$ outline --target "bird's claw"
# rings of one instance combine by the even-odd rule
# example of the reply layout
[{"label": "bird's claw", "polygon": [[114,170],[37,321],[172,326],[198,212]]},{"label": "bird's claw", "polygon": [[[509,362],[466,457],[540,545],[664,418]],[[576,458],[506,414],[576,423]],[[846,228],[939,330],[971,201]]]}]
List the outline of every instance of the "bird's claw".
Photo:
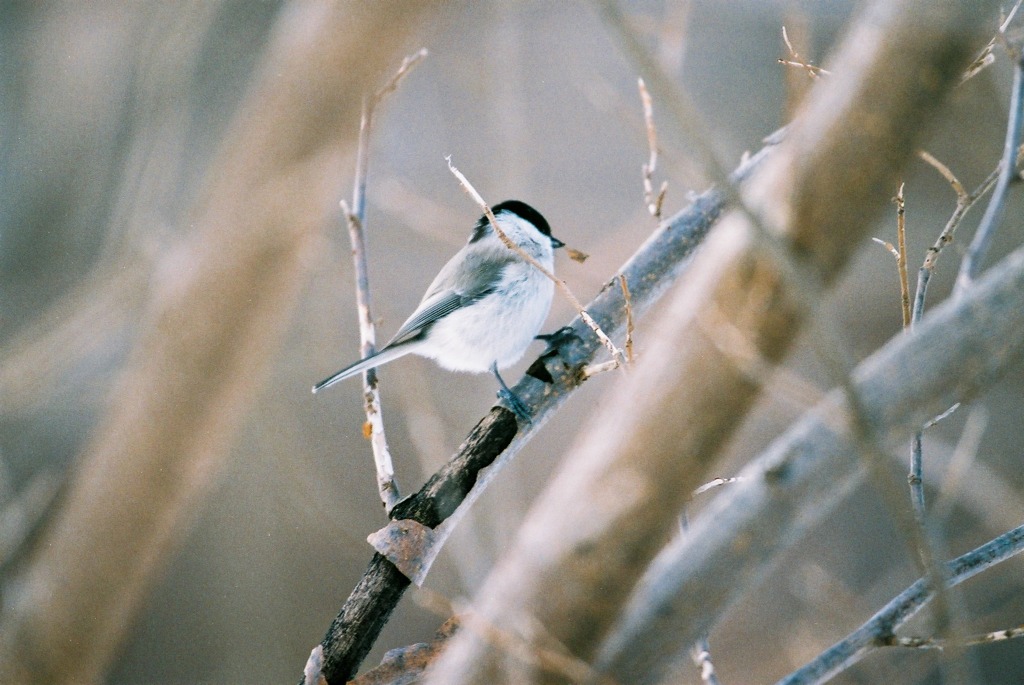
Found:
[{"label": "bird's claw", "polygon": [[532,423],[532,415],[524,402],[510,389],[506,386],[499,389],[497,393],[497,397],[508,405],[508,408],[524,423]]}]

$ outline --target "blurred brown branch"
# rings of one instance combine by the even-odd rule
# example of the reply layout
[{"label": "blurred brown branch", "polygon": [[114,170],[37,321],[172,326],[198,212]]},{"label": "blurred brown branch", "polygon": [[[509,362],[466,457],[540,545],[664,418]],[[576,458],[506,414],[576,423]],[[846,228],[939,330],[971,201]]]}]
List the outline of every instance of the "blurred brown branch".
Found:
[{"label": "blurred brown branch", "polygon": [[430,8],[430,4],[321,2],[289,5],[283,9],[262,66],[207,176],[208,182],[190,217],[196,229],[187,241],[159,259],[158,274],[141,333],[113,395],[109,411],[83,455],[63,508],[37,547],[6,605],[0,626],[0,682],[78,683],[99,681],[126,634],[146,592],[180,538],[225,459],[235,431],[260,388],[270,353],[277,348],[305,277],[304,259],[335,202],[342,174],[340,157],[352,147],[359,102],[352,94],[364,91],[394,57],[407,33]]},{"label": "blurred brown branch", "polygon": [[[473,606],[486,618],[531,639],[530,621],[538,621],[579,659],[591,660],[642,572],[666,537],[687,494],[705,478],[705,468],[731,436],[760,390],[703,332],[699,320],[712,307],[727,313],[767,360],[779,362],[809,313],[786,264],[781,264],[745,215],[728,216],[708,239],[652,335],[650,345],[631,377],[595,416],[561,470],[531,510],[514,545],[488,578]],[[819,80],[777,152],[759,171],[747,197],[766,225],[778,229],[791,245],[792,259],[831,283],[884,203],[913,152],[926,123],[939,111],[944,97],[985,38],[985,23],[995,12],[995,3],[906,0],[874,3],[854,27],[833,60],[833,78]],[[482,638],[467,631],[455,637],[430,678],[430,683],[556,682],[501,653]]]},{"label": "blurred brown branch", "polygon": [[[645,575],[619,628],[603,648],[602,666],[615,676],[658,671],[677,658],[743,594],[749,591],[786,549],[832,511],[865,476],[864,459],[858,459],[859,445],[850,428],[853,422],[845,393],[837,389],[801,418],[743,470],[740,481],[699,516],[688,533],[665,548]],[[979,395],[1021,361],[1024,343],[1024,250],[1019,250],[992,269],[992,274],[960,301],[951,301],[936,309],[910,336],[901,334],[858,367],[853,380],[864,411],[875,419],[876,434],[888,445],[895,445],[941,407]]]}]

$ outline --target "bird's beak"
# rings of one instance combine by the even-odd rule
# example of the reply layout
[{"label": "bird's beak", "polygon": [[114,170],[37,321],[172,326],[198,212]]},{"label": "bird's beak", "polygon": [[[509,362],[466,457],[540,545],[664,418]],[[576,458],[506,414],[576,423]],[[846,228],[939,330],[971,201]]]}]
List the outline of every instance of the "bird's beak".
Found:
[{"label": "bird's beak", "polygon": [[552,236],[549,236],[550,241],[553,248],[555,249],[559,248],[564,247],[565,243],[562,241]]}]

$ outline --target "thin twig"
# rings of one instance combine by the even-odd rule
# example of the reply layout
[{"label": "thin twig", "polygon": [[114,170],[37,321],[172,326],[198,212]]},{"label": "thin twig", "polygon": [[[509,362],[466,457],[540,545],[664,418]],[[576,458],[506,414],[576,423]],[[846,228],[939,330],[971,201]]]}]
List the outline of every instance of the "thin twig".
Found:
[{"label": "thin twig", "polygon": [[656,170],[658,157],[658,146],[656,129],[654,123],[652,101],[643,78],[638,78],[638,85],[643,111],[649,151],[649,159],[642,167],[643,184],[645,205],[650,215],[660,222],[663,204],[668,185],[667,181],[663,182],[657,194],[653,191],[652,177]]},{"label": "thin twig", "polygon": [[1010,184],[1017,176],[1016,163],[1024,116],[1024,58],[1018,55],[1015,65],[1007,128],[999,175],[994,192],[985,213],[962,261],[956,282],[954,294],[959,297],[976,277],[987,251],[991,239],[1001,222],[1005,209],[1006,200]]},{"label": "thin twig", "polygon": [[[912,324],[912,317],[907,268],[905,222],[905,198],[904,193],[905,185],[902,181],[894,199],[897,209],[897,239],[899,248],[891,248],[896,258],[900,285],[903,328],[908,331]],[[921,530],[925,530],[925,502],[922,472],[922,438],[919,430],[912,440],[911,461],[908,482],[914,515]],[[956,190],[962,187],[957,180],[947,168],[940,164],[937,168],[946,170],[944,174]]]},{"label": "thin twig", "polygon": [[924,426],[925,429],[931,428],[954,413],[962,405],[958,402],[929,421]]},{"label": "thin twig", "polygon": [[901,183],[895,199],[897,207],[897,226],[898,250],[897,260],[901,292],[901,300],[903,316],[903,325],[905,329],[909,328],[911,321],[911,309],[907,268],[905,224],[905,211],[904,184]]},{"label": "thin twig", "polygon": [[692,498],[716,488],[726,485],[741,482],[743,477],[738,476],[736,477],[721,478],[723,477],[716,478],[700,486],[693,491]]},{"label": "thin twig", "polygon": [[901,293],[901,301],[903,317],[903,325],[905,329],[909,328],[911,321],[911,311],[907,271],[905,227],[905,210],[904,186],[902,182],[893,200],[897,208],[897,238],[898,246],[873,236],[872,241],[882,246],[893,255],[896,260]]},{"label": "thin twig", "polygon": [[698,668],[700,672],[701,682],[707,685],[719,685],[719,680],[713,663],[711,657],[709,645],[706,637],[699,640],[693,648],[691,654],[694,663]]},{"label": "thin twig", "polygon": [[[967,193],[963,185],[946,165],[926,151],[920,151],[919,156],[941,174],[950,184],[957,196],[956,207],[936,241],[927,251],[924,261],[918,272],[918,277],[910,324],[911,330],[919,322],[923,314],[929,282],[937,265],[942,250],[953,241],[956,230],[969,210],[994,184],[999,175],[999,166],[971,193]],[[926,513],[923,474],[923,433],[919,431],[912,436],[910,469],[908,475],[908,483],[915,515],[922,524]],[[933,425],[953,412],[958,404],[931,421],[926,427]]]},{"label": "thin twig", "polygon": [[[394,475],[394,469],[384,430],[377,375],[375,369],[369,369],[363,373],[363,401],[366,420],[364,427],[364,436],[370,440],[375,465],[378,493],[388,514],[401,497]],[[364,233],[361,220],[349,208],[343,199],[340,204],[346,219],[352,248],[351,252],[356,273],[356,297],[361,343],[360,348],[363,358],[375,352],[375,326],[371,312]]]},{"label": "thin twig", "polygon": [[948,517],[955,503],[954,495],[968,474],[977,457],[981,441],[988,423],[988,415],[983,405],[973,407],[968,416],[957,444],[947,466],[945,474],[936,497],[933,518],[941,522]]},{"label": "thin twig", "polygon": [[581,379],[586,380],[590,378],[606,372],[613,371],[619,368],[621,364],[616,360],[613,359],[594,364],[587,364],[580,373]]},{"label": "thin twig", "polygon": [[[459,601],[450,599],[441,593],[420,587],[414,596],[414,601],[423,608],[441,617],[458,616],[462,630],[470,630],[512,658],[531,664],[547,673],[566,678],[573,683],[591,683],[595,685],[617,685],[610,678],[595,671],[591,665],[573,655],[542,625],[535,621],[531,621],[527,631],[544,633],[545,642],[553,647],[539,647],[515,630],[495,624]],[[521,617],[528,621],[531,617]]]},{"label": "thin twig", "polygon": [[377,104],[387,95],[395,91],[403,78],[414,68],[429,55],[427,48],[421,48],[417,53],[405,57],[396,72],[388,82],[388,83],[375,93],[373,100],[373,107]]},{"label": "thin twig", "polygon": [[[366,196],[367,173],[369,154],[369,141],[375,109],[385,97],[395,91],[403,78],[428,55],[422,48],[417,54],[405,58],[397,71],[387,83],[363,104],[351,209],[343,199],[340,205],[345,216],[351,244],[356,286],[356,295],[361,344],[360,351],[363,358],[375,353],[375,325],[372,313],[365,242]],[[367,420],[364,431],[370,440],[375,462],[378,491],[387,513],[401,499],[384,429],[377,373],[372,368],[363,373],[363,391],[364,409]]]},{"label": "thin twig", "polygon": [[872,241],[880,245],[893,255],[895,259],[900,260],[901,254],[897,248],[892,243],[876,237],[872,237]]},{"label": "thin twig", "polygon": [[790,55],[790,59],[778,59],[777,63],[787,66],[797,67],[805,70],[810,78],[815,79],[822,75],[832,75],[829,71],[820,67],[811,64],[805,61],[801,58],[789,39],[787,30],[785,26],[782,27],[782,36]]},{"label": "thin twig", "polygon": [[626,357],[623,353],[611,340],[594,320],[564,282],[553,274],[507,236],[498,224],[496,219],[489,206],[464,175],[452,164],[450,155],[446,159],[450,171],[457,178],[464,189],[482,209],[496,234],[505,246],[517,254],[552,281],[565,298],[570,302],[579,315],[609,351],[613,359],[625,370]]},{"label": "thin twig", "polygon": [[999,31],[1002,34],[1006,32],[1019,9],[1024,1],[1024,0],[1018,0],[1011,9],[1009,13],[1004,17],[1000,24]]},{"label": "thin twig", "polygon": [[913,509],[919,524],[923,526],[926,518],[926,506],[923,476],[923,433],[919,431],[912,436],[910,469],[907,478]]},{"label": "thin twig", "polygon": [[[816,685],[825,682],[879,648],[897,643],[896,630],[937,595],[926,578],[921,578],[890,602],[858,629],[807,664],[778,682],[777,685]],[[951,588],[973,577],[979,573],[1024,551],[1024,526],[1020,526],[943,565],[946,587]]]},{"label": "thin twig", "polygon": [[1008,14],[1002,19],[997,36],[992,39],[980,52],[973,62],[970,64],[961,77],[961,84],[972,78],[989,66],[995,62],[995,55],[994,51],[998,39],[1005,33],[1024,0],[1018,0]]},{"label": "thin twig", "polygon": [[950,184],[959,199],[965,198],[969,195],[963,185],[946,165],[925,150],[921,150],[917,152],[919,157],[938,171]]},{"label": "thin twig", "polygon": [[965,647],[991,643],[1015,638],[1024,637],[1024,623],[1014,628],[996,631],[954,639],[947,639],[932,637],[910,637],[896,638],[891,646],[920,649],[944,649],[948,647]]},{"label": "thin twig", "polygon": [[942,174],[950,183],[957,196],[957,205],[936,241],[928,250],[918,273],[918,280],[912,316],[912,327],[920,319],[923,314],[929,281],[937,265],[940,255],[944,248],[953,242],[956,231],[966,215],[976,202],[992,188],[999,176],[998,166],[985,178],[973,192],[967,193],[962,185],[947,167],[927,152],[921,151],[918,155]]},{"label": "thin twig", "polygon": [[631,297],[628,284],[628,280],[625,274],[620,274],[619,277],[620,284],[623,294],[626,323],[626,330],[624,347],[627,362],[631,364],[634,360],[633,349],[633,340],[634,324]]}]

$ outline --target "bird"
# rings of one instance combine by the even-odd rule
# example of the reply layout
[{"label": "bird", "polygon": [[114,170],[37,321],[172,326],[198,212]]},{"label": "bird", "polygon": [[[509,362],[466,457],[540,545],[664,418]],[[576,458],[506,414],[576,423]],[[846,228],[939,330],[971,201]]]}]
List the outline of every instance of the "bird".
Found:
[{"label": "bird", "polygon": [[[419,304],[387,344],[374,353],[340,370],[313,386],[313,394],[366,370],[378,367],[408,354],[415,354],[435,360],[442,368],[457,371],[494,374],[499,384],[498,394],[519,418],[529,421],[530,414],[524,403],[506,384],[498,371],[518,362],[539,332],[548,315],[553,297],[554,284],[548,276],[502,242],[485,214],[476,223],[466,245],[447,262],[428,287]],[[519,200],[508,200],[493,206],[492,211],[497,224],[508,238],[550,273],[554,271],[554,250],[565,244],[553,236],[547,220],[536,209]]]}]

